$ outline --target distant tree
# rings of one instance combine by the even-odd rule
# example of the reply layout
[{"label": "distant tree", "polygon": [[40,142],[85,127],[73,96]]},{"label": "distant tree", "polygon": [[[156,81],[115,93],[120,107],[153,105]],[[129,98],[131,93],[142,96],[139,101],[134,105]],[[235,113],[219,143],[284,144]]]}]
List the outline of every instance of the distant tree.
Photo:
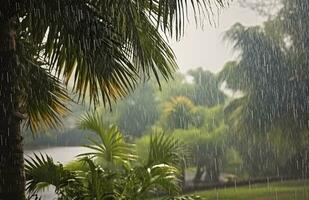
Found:
[{"label": "distant tree", "polygon": [[179,72],[174,74],[173,80],[171,80],[168,82],[163,82],[162,85],[162,89],[160,90],[155,90],[157,91],[156,95],[158,96],[160,102],[164,102],[168,101],[172,98],[178,96],[184,96],[191,99],[192,94],[194,89],[194,86],[188,82],[187,77],[186,79],[187,74],[179,73]]},{"label": "distant tree", "polygon": [[216,76],[216,75],[208,71],[203,70],[202,68],[197,68],[199,69],[191,70],[187,73],[193,78],[193,87],[194,89],[190,92],[192,92],[190,95],[192,100],[198,105],[206,106],[211,107],[223,103],[225,99],[225,94],[220,90],[220,86],[219,81]]},{"label": "distant tree", "polygon": [[117,120],[117,124],[124,134],[127,134],[133,136],[141,136],[145,132],[147,128],[151,127],[159,118],[158,103],[159,103],[152,85],[147,83],[140,86],[130,95],[122,102],[120,102],[120,105],[116,107],[119,116]]},{"label": "distant tree", "polygon": [[270,128],[272,121],[279,118],[289,112],[294,112],[286,106],[289,102],[290,97],[288,90],[292,91],[289,81],[289,69],[286,63],[285,54],[282,50],[280,45],[263,31],[260,27],[253,27],[247,28],[239,24],[235,24],[227,33],[226,37],[233,41],[236,49],[241,50],[241,59],[237,62],[231,63],[225,66],[220,76],[232,89],[241,91],[244,96],[231,102],[227,108],[226,113],[233,111],[241,113],[241,116],[237,115],[229,115],[238,121],[240,121],[239,125],[243,125],[244,131],[249,131],[252,129],[264,132]]},{"label": "distant tree", "polygon": [[[161,121],[162,121],[164,127],[171,130],[178,129],[187,129],[191,126],[194,126],[196,122],[197,123],[199,122],[197,109],[196,107],[189,98],[182,96],[178,96],[174,97],[169,101],[164,104],[163,112]],[[201,115],[200,118],[202,117]]]},{"label": "distant tree", "polygon": [[177,138],[181,141],[188,146],[189,152],[187,163],[187,167],[193,167],[196,169],[193,181],[197,183],[202,182],[214,183],[219,181],[219,176],[223,171],[226,150],[229,148],[225,143],[225,130],[223,129],[219,131],[207,132],[202,129],[192,129],[183,130],[179,129],[172,132],[172,135]]}]

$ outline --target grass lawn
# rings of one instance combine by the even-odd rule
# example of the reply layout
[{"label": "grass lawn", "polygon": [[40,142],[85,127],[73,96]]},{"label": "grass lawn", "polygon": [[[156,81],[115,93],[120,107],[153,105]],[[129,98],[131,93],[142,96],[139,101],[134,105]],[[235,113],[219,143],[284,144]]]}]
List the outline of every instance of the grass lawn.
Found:
[{"label": "grass lawn", "polygon": [[198,195],[202,197],[207,200],[309,200],[309,180],[305,181],[298,181],[278,182],[267,184],[260,184],[242,187],[229,188],[225,189],[212,190],[196,192],[192,194]]}]

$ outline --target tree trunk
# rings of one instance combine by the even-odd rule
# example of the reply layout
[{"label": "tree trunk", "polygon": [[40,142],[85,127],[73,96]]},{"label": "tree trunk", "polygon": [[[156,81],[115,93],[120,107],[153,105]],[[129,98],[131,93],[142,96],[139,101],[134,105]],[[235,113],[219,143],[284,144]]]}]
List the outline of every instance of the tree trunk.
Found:
[{"label": "tree trunk", "polygon": [[196,173],[193,180],[195,184],[196,183],[200,183],[202,178],[202,176],[204,173],[203,166],[202,168],[201,164],[198,164],[197,166]]},{"label": "tree trunk", "polygon": [[16,45],[15,18],[0,16],[0,200],[25,200],[25,185],[24,164],[22,140],[20,125],[21,125],[21,119],[19,113],[18,103],[19,95],[17,83],[20,69],[19,68],[16,52]]}]

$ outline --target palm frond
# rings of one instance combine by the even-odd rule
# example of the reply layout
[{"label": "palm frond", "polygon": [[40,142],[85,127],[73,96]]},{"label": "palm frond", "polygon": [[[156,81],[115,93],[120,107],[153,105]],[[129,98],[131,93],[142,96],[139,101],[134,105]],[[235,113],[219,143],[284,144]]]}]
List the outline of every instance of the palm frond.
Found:
[{"label": "palm frond", "polygon": [[148,160],[146,166],[152,166],[158,164],[165,164],[179,167],[183,162],[186,155],[186,149],[184,145],[179,141],[171,135],[167,135],[163,133],[157,133],[152,135],[151,135],[150,139],[149,148],[148,152],[149,152],[147,160]]},{"label": "palm frond", "polygon": [[95,133],[100,133],[104,132],[105,128],[106,128],[104,123],[103,116],[97,112],[93,112],[91,113],[89,112],[82,116],[81,119],[78,124],[79,128],[83,130],[89,130]]},{"label": "palm frond", "polygon": [[159,165],[154,165],[150,167],[137,167],[131,170],[129,174],[124,178],[120,184],[122,188],[119,192],[119,199],[145,199],[149,193],[164,192],[168,193],[170,195],[175,195],[179,194],[180,190],[180,186],[179,171],[178,169],[170,165],[162,164],[157,164]]},{"label": "palm frond", "polygon": [[44,69],[40,68],[35,68],[30,71],[30,76],[28,80],[27,101],[27,110],[28,118],[27,122],[30,127],[31,131],[36,131],[43,127],[48,128],[55,128],[62,124],[61,122],[61,118],[70,111],[67,106],[67,102],[71,100],[65,89],[61,84],[59,80]]},{"label": "palm frond", "polygon": [[89,156],[93,158],[102,159],[105,164],[111,164],[115,165],[119,164],[125,166],[125,167],[129,166],[131,161],[135,160],[136,156],[133,152],[133,145],[126,143],[122,134],[115,125],[108,128],[104,128],[102,121],[102,116],[98,114],[94,113],[95,114],[88,114],[82,119],[80,123],[80,127],[87,130],[90,130],[97,134],[100,140],[98,142],[94,139],[89,139],[90,145],[83,145],[92,151],[78,156]]},{"label": "palm frond", "polygon": [[88,199],[114,199],[115,196],[114,191],[115,187],[117,187],[117,184],[115,180],[117,178],[116,174],[109,171],[104,171],[101,167],[96,165],[92,160],[86,157],[85,157],[80,160],[86,163],[89,169],[88,173],[86,174],[85,181],[86,179],[85,186],[86,189],[81,196],[77,198]]},{"label": "palm frond", "polygon": [[198,25],[198,23],[203,24],[204,20],[208,20],[208,22],[212,23],[219,8],[225,7],[229,5],[229,0],[198,0],[194,1],[174,0],[147,0],[148,9],[149,9],[154,19],[164,32],[169,32],[172,37],[180,38],[183,34],[185,29],[186,23],[188,21],[189,9],[192,8],[194,15],[195,21]]},{"label": "palm frond", "polygon": [[65,89],[60,80],[52,74],[50,70],[46,69],[46,64],[44,60],[39,58],[39,54],[40,50],[29,42],[27,39],[19,35],[20,38],[17,45],[18,61],[18,69],[15,70],[17,74],[15,78],[18,90],[18,94],[17,96],[19,103],[19,112],[28,115],[26,125],[29,126],[32,132],[38,131],[39,128],[43,129],[46,128],[54,128],[61,125],[61,117],[70,111],[67,106],[67,102],[71,100],[67,93],[66,87]]},{"label": "palm frond", "polygon": [[151,185],[156,189],[163,189],[169,193],[175,195],[175,194],[179,194],[181,182],[179,178],[180,177],[180,173],[179,169],[170,165],[164,164],[157,164],[159,165],[155,165],[148,169],[149,172],[151,176]]},{"label": "palm frond", "polygon": [[52,185],[56,187],[56,191],[69,185],[78,182],[77,178],[74,173],[64,169],[61,164],[55,164],[52,159],[52,158],[47,155],[41,155],[34,154],[34,157],[30,157],[27,159],[25,159],[25,171],[27,183],[26,186],[26,190],[31,193],[35,193],[43,190],[49,186]]},{"label": "palm frond", "polygon": [[[164,52],[172,52],[168,49],[159,49],[160,45],[152,46],[160,53],[153,56],[161,56],[163,60],[158,57],[154,59],[147,51],[144,47],[139,49],[143,52],[136,54],[132,50],[131,44],[145,43],[137,38],[132,42],[130,37],[121,38],[127,33],[118,32],[119,22],[114,22],[114,18],[107,14],[97,12],[95,8],[83,1],[41,1],[40,4],[28,2],[27,8],[31,8],[22,20],[22,24],[23,30],[27,30],[24,36],[34,43],[42,46],[42,53],[48,61],[49,66],[52,71],[55,71],[58,76],[64,78],[66,85],[73,79],[73,90],[79,93],[80,99],[84,100],[88,94],[91,102],[98,103],[99,97],[106,103],[123,96],[133,89],[139,77],[139,66],[135,66],[133,60],[144,60],[147,55],[152,62],[155,60],[160,67],[163,62],[169,63],[169,61],[174,59]],[[168,70],[170,66],[164,65],[161,69]],[[139,63],[145,68],[150,67],[143,63]],[[132,29],[140,29],[141,27],[132,26]],[[155,43],[161,45],[163,41],[160,40]],[[151,66],[157,68],[157,66]]]}]

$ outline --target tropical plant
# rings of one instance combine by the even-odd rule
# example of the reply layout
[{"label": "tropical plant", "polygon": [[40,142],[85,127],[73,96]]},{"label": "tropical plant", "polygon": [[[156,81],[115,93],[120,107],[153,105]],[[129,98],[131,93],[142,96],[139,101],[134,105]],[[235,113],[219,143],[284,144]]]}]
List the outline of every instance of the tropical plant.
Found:
[{"label": "tropical plant", "polygon": [[[87,114],[81,122],[81,127],[92,131],[96,133],[100,139],[100,143],[90,138],[91,145],[84,146],[93,151],[80,155],[76,165],[70,169],[71,164],[67,167],[63,168],[61,164],[55,164],[49,156],[36,156],[26,160],[27,191],[32,195],[44,188],[51,185],[55,186],[59,199],[81,199],[85,200],[96,199],[144,199],[153,192],[164,192],[171,196],[179,195],[180,189],[180,175],[179,164],[182,160],[179,142],[175,138],[161,134],[153,135],[149,141],[147,162],[139,162],[136,156],[132,150],[133,146],[129,145],[124,141],[121,133],[114,127],[104,130],[100,116]],[[113,166],[105,164],[113,162]]]},{"label": "tropical plant", "polygon": [[[27,122],[33,130],[40,128],[37,122],[42,122],[47,126],[55,126],[59,124],[61,115],[67,110],[64,101],[69,100],[65,87],[61,86],[63,81],[67,85],[72,82],[73,91],[77,92],[81,102],[88,96],[91,103],[98,103],[100,98],[104,103],[108,103],[126,94],[134,88],[141,74],[160,74],[167,80],[176,66],[173,52],[159,33],[158,28],[178,38],[182,35],[189,5],[186,1],[172,0],[167,1],[159,0],[122,1],[44,0],[39,2],[30,0],[5,0],[1,3],[0,14],[0,103],[1,110],[0,116],[1,138],[2,138],[0,155],[2,159],[0,167],[1,178],[0,193],[1,198],[24,199],[24,187],[23,158],[20,129],[21,122],[28,116]],[[202,18],[213,6],[224,6],[225,0],[202,1],[190,1],[196,13]]]}]

